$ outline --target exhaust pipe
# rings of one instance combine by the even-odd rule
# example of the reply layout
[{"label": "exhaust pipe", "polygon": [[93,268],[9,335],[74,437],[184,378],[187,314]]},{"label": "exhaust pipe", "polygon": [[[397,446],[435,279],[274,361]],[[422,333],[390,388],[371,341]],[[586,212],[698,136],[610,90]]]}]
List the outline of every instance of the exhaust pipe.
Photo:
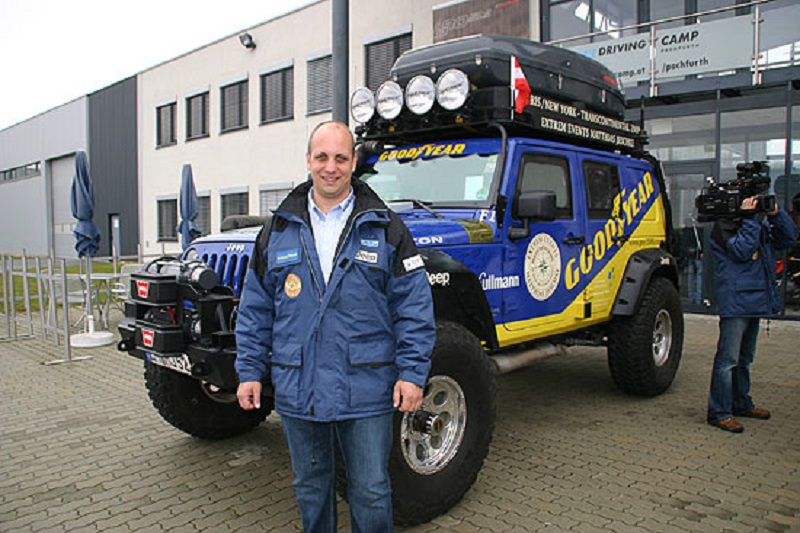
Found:
[{"label": "exhaust pipe", "polygon": [[515,353],[495,355],[491,356],[496,368],[497,374],[505,374],[532,365],[534,362],[554,356],[562,355],[566,355],[566,347],[562,345],[556,345],[549,343],[540,343],[529,349]]}]

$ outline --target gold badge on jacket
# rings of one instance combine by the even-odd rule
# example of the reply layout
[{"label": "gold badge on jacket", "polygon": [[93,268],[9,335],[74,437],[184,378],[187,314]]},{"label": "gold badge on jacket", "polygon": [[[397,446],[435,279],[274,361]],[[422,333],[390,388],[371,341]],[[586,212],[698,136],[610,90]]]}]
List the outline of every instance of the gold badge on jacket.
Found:
[{"label": "gold badge on jacket", "polygon": [[752,256],[752,260],[754,261],[758,260],[759,256],[759,252],[757,249]]},{"label": "gold badge on jacket", "polygon": [[293,273],[291,273],[285,278],[284,289],[285,293],[289,298],[293,298],[297,297],[300,293],[302,288],[302,283],[300,277]]}]

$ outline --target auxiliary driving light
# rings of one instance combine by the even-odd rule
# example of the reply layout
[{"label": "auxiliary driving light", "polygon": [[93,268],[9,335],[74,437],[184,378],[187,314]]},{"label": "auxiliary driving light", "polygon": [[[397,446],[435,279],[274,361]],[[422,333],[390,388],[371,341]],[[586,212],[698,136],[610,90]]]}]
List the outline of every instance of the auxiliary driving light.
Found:
[{"label": "auxiliary driving light", "polygon": [[403,104],[403,90],[395,81],[386,81],[378,89],[376,93],[376,108],[379,115],[386,120],[390,120],[396,118],[401,112]]},{"label": "auxiliary driving light", "polygon": [[434,83],[429,77],[422,75],[418,75],[411,79],[407,85],[405,91],[405,97],[406,105],[414,114],[419,115],[427,113],[432,107],[435,100],[435,95],[436,91]]},{"label": "auxiliary driving light", "polygon": [[469,81],[467,76],[463,71],[456,69],[449,69],[442,74],[437,81],[436,86],[436,98],[438,103],[445,109],[451,111],[455,110],[463,106],[469,94]]},{"label": "auxiliary driving light", "polygon": [[352,93],[350,101],[350,109],[351,115],[356,122],[363,124],[367,123],[373,116],[375,111],[375,98],[371,90],[365,87],[359,87]]}]

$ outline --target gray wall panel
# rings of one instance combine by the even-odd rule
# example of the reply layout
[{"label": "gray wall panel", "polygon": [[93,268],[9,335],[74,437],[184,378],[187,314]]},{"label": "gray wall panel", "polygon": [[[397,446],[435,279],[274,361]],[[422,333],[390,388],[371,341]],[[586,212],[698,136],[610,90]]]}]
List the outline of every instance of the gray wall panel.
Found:
[{"label": "gray wall panel", "polygon": [[138,242],[137,133],[136,77],[132,77],[89,95],[89,152],[96,204],[94,220],[101,232],[101,240],[98,255],[107,256],[112,255],[111,215],[118,215],[120,223],[117,251],[119,255],[136,255]]}]

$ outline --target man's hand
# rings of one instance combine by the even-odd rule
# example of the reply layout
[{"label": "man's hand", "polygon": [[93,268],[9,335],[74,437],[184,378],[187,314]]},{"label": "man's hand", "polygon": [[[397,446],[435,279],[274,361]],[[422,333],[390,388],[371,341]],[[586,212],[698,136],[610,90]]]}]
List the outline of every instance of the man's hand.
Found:
[{"label": "man's hand", "polygon": [[240,407],[245,410],[251,410],[258,409],[262,406],[260,402],[261,398],[262,386],[261,382],[256,381],[252,382],[244,382],[239,384],[237,392],[237,397]]},{"label": "man's hand", "polygon": [[419,410],[422,403],[423,389],[415,384],[403,380],[399,380],[395,383],[393,398],[394,407],[401,412],[413,412]]},{"label": "man's hand", "polygon": [[[755,211],[761,198],[763,198],[763,195],[757,195],[744,199],[741,205],[741,211]],[[779,208],[776,201],[775,206],[773,210],[765,214],[772,216],[778,214]]]},{"label": "man's hand", "polygon": [[756,208],[759,200],[759,196],[754,196],[746,198],[742,201],[741,208],[742,211],[754,211]]}]

